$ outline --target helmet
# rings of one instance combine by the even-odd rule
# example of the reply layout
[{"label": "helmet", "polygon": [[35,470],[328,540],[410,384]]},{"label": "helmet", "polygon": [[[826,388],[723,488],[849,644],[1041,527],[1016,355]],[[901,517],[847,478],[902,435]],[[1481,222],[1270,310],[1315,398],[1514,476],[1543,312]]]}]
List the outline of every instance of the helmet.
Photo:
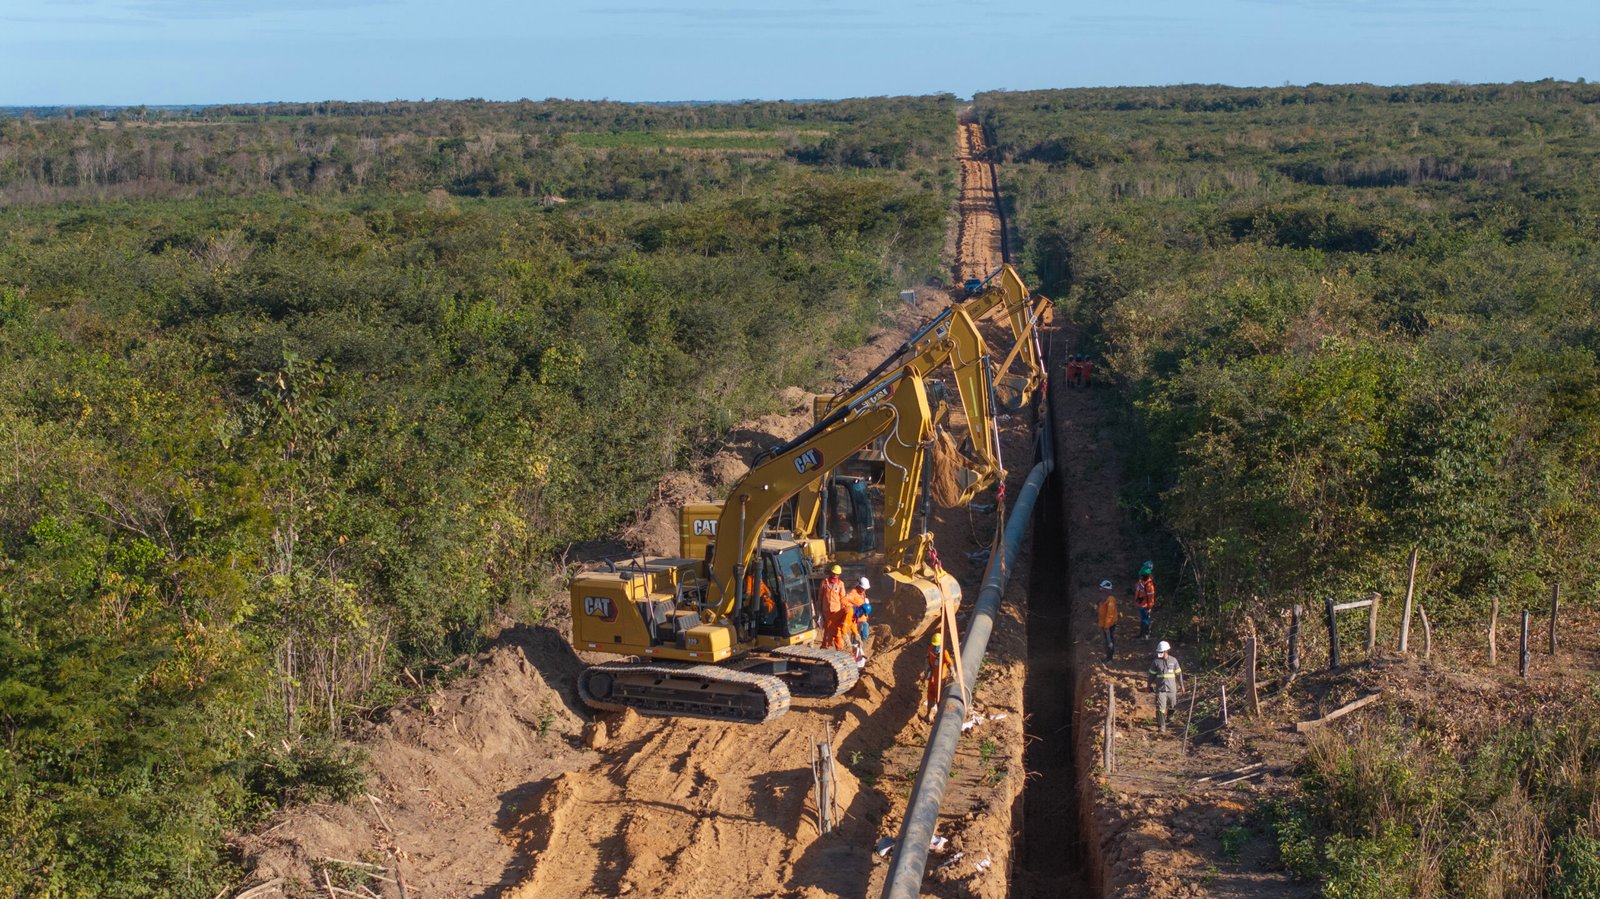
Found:
[{"label": "helmet", "polygon": [[942,635],[939,631],[932,634],[932,646],[940,646],[942,643]]},{"label": "helmet", "polygon": [[869,579],[865,577],[861,577],[858,582],[859,587],[863,590],[869,590],[871,585]]},{"label": "helmet", "polygon": [[828,569],[831,574],[837,575],[842,573],[842,567],[838,564],[832,564]]},{"label": "helmet", "polygon": [[1150,575],[1153,571],[1153,563],[1150,561],[1145,561],[1139,570],[1139,575]]},{"label": "helmet", "polygon": [[1109,590],[1113,589],[1113,583],[1108,579],[1100,581],[1099,588],[1103,590]]},{"label": "helmet", "polygon": [[1169,643],[1166,641],[1160,641],[1156,647],[1157,654],[1163,654],[1169,652],[1171,648]]}]

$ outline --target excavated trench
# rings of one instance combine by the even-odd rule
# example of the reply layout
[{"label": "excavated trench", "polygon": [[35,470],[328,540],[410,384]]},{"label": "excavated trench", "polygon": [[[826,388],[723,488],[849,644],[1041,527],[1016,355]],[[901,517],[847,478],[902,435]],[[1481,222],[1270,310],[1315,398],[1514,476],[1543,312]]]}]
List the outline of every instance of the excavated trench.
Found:
[{"label": "excavated trench", "polygon": [[[1027,721],[1024,761],[1027,774],[1022,799],[1022,818],[1014,851],[1012,896],[1027,899],[1058,897],[1085,899],[1093,895],[1086,845],[1080,836],[1080,793],[1073,711],[1078,707],[1078,673],[1075,665],[1067,533],[1068,526],[1066,476],[1058,449],[1055,467],[1036,512],[1027,618],[1027,672],[1023,690]],[[1061,427],[1058,421],[1055,446],[1061,446]]]}]

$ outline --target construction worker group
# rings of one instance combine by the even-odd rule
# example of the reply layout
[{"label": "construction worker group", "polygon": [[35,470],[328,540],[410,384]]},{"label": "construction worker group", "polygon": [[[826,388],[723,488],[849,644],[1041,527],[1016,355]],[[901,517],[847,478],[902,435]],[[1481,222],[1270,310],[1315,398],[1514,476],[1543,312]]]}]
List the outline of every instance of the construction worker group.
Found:
[{"label": "construction worker group", "polygon": [[[1148,688],[1155,695],[1157,731],[1166,733],[1170,711],[1176,707],[1178,693],[1183,689],[1183,671],[1167,640],[1156,643],[1154,657],[1147,673]],[[1156,600],[1152,561],[1146,561],[1140,568],[1130,592],[1133,596],[1139,617],[1139,639],[1152,639],[1154,628],[1153,616]],[[1102,634],[1106,662],[1114,660],[1119,611],[1113,583],[1109,578],[1099,583],[1100,600],[1097,605],[1097,622]]]},{"label": "construction worker group", "polygon": [[869,578],[861,577],[848,591],[843,584],[841,566],[833,563],[819,588],[818,594],[824,618],[823,645],[828,648],[851,652],[854,656],[858,667],[866,665],[870,633],[869,621],[872,608],[867,594],[871,587]]}]

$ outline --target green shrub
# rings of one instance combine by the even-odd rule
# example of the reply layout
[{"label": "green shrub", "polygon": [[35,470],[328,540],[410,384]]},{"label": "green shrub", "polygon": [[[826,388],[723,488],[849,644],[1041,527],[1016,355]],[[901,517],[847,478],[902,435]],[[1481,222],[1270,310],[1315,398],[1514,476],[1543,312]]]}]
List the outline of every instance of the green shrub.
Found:
[{"label": "green shrub", "polygon": [[1407,826],[1398,822],[1383,822],[1376,835],[1354,837],[1339,833],[1330,837],[1326,849],[1327,865],[1322,894],[1329,899],[1386,899],[1411,895],[1412,866],[1416,864],[1417,841]]},{"label": "green shrub", "polygon": [[1556,841],[1553,851],[1554,861],[1554,872],[1550,888],[1551,899],[1591,899],[1600,895],[1600,839],[1585,834],[1571,833]]},{"label": "green shrub", "polygon": [[326,736],[317,736],[302,740],[285,748],[277,744],[246,763],[245,783],[254,794],[269,799],[279,806],[308,802],[342,802],[359,795],[367,783],[366,754],[360,747]]}]

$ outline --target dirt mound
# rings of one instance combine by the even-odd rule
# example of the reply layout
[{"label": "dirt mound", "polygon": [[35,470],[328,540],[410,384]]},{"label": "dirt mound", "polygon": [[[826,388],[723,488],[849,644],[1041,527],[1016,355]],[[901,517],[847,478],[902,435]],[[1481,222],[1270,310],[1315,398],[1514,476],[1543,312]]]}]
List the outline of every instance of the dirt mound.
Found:
[{"label": "dirt mound", "polygon": [[364,795],[349,805],[314,804],[292,809],[259,834],[242,839],[239,848],[247,864],[261,878],[283,877],[287,883],[320,884],[315,867],[324,858],[388,865],[388,850],[394,850],[409,887],[428,897],[475,896],[485,887],[517,878],[515,844],[529,841],[506,833],[507,813],[564,771],[593,764],[598,757],[581,746],[582,717],[575,705],[573,684],[581,665],[560,633],[550,628],[519,626],[506,631],[490,651],[460,663],[467,678],[396,709],[358,738],[370,753],[372,778]]},{"label": "dirt mound", "polygon": [[643,554],[654,556],[674,556],[679,550],[679,511],[685,503],[705,501],[712,498],[712,489],[706,478],[689,471],[675,471],[667,474],[658,482],[645,511],[626,528],[623,535],[627,544]]}]

